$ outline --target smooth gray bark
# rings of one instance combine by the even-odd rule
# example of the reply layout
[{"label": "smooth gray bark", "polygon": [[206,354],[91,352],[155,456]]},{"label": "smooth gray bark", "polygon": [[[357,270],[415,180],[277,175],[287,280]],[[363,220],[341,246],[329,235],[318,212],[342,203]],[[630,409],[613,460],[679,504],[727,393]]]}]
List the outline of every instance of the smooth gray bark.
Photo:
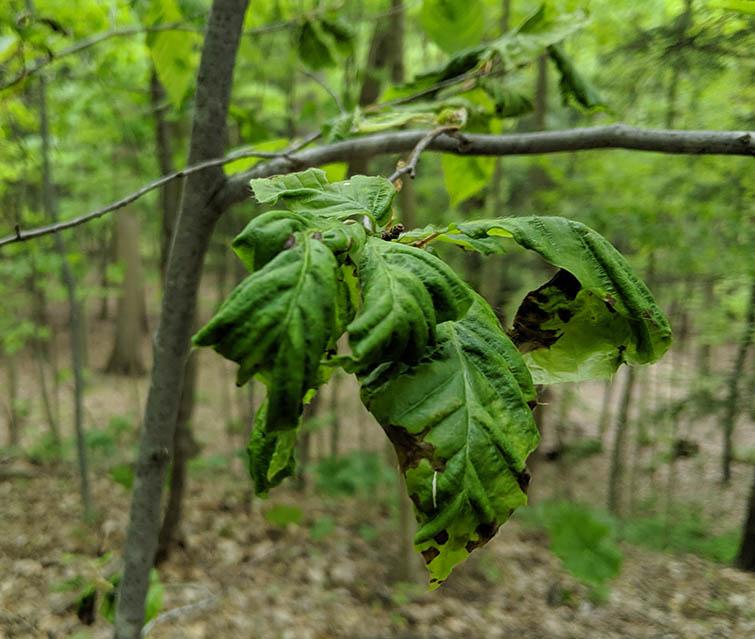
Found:
[{"label": "smooth gray bark", "polygon": [[[142,630],[149,575],[155,556],[161,519],[161,497],[166,470],[169,463],[195,311],[197,292],[204,258],[214,226],[222,210],[218,205],[216,196],[224,184],[223,171],[218,167],[212,167],[192,174],[186,181],[179,215],[168,261],[160,321],[154,344],[154,365],[140,443],[124,558],[124,573],[118,597],[115,626],[115,639],[138,639]],[[226,122],[236,56],[248,0],[213,0],[198,72],[195,106],[188,164],[193,164],[222,155],[226,137]]]}]

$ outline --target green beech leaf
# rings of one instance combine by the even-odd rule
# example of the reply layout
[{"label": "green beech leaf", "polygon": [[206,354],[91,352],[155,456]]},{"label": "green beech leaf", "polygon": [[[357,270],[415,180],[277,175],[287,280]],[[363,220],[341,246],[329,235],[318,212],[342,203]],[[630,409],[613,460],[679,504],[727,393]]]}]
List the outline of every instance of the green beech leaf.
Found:
[{"label": "green beech leaf", "polygon": [[335,16],[315,18],[308,18],[303,21],[299,29],[297,41],[299,58],[304,64],[313,69],[319,69],[334,66],[340,56],[349,56],[353,51],[353,33],[349,27]]},{"label": "green beech leaf", "polygon": [[261,203],[271,203],[282,202],[292,211],[305,212],[315,215],[343,218],[362,213],[372,216],[379,225],[384,225],[390,219],[392,202],[396,192],[392,184],[385,178],[376,176],[354,176],[347,181],[329,184],[323,170],[313,168],[302,172],[261,179],[252,179],[250,183],[256,199]]},{"label": "green beech leaf", "polygon": [[321,24],[318,20],[312,19],[305,19],[300,26],[297,36],[298,55],[300,60],[309,67],[316,70],[322,68],[334,66],[336,63],[336,59],[332,41],[323,29]]},{"label": "green beech leaf", "polygon": [[[145,38],[157,74],[171,103],[176,107],[180,106],[186,96],[189,92],[195,79],[198,60],[197,49],[203,40],[199,34],[180,30],[150,31]],[[177,0],[151,0],[142,6],[142,21],[147,26],[181,23],[185,20]]]},{"label": "green beech leaf", "polygon": [[268,389],[267,430],[295,429],[298,423],[304,397],[310,389],[317,386],[320,361],[327,347],[334,340],[338,314],[335,307],[338,291],[338,263],[330,250],[320,241],[304,233],[298,233],[292,247],[280,253],[263,267],[246,278],[231,294],[208,324],[195,335],[194,343],[199,346],[212,346],[218,353],[239,364],[237,383],[241,385],[260,372]]},{"label": "green beech leaf", "polygon": [[265,496],[271,488],[277,486],[286,478],[293,475],[295,468],[295,459],[294,454],[298,433],[298,425],[293,429],[282,431],[269,428],[267,417],[267,400],[258,408],[251,437],[247,449],[248,469],[254,483],[256,495]]},{"label": "green beech leaf", "polygon": [[499,526],[506,521],[514,509],[526,503],[526,490],[529,478],[525,466],[526,458],[536,447],[539,437],[528,403],[534,402],[535,392],[528,371],[515,347],[502,331],[491,309],[483,299],[477,295],[466,316],[458,321],[438,324],[437,345],[415,365],[388,363],[380,365],[361,379],[363,401],[382,426],[396,449],[419,525],[414,542],[428,564],[432,586],[437,586],[449,575],[453,567],[494,536]]},{"label": "green beech leaf", "polygon": [[370,237],[356,260],[358,276],[362,291],[362,307],[354,320],[347,328],[354,359],[358,365],[394,359],[415,360],[423,355],[427,347],[434,342],[437,323],[458,318],[465,312],[471,302],[471,291],[446,263],[422,249]]},{"label": "green beech leaf", "polygon": [[452,53],[471,46],[479,44],[485,29],[485,10],[484,3],[480,0],[423,0],[420,16],[420,22],[424,30],[440,48],[447,52]]},{"label": "green beech leaf", "polygon": [[500,254],[505,252],[505,246],[498,239],[484,235],[473,237],[461,231],[456,223],[442,226],[429,225],[425,227],[411,230],[401,234],[398,241],[407,244],[419,243],[423,245],[430,242],[444,242],[456,245],[466,250],[477,252],[484,255]]},{"label": "green beech leaf", "polygon": [[527,295],[515,319],[514,338],[526,353],[526,359],[538,384],[611,376],[621,363],[642,364],[655,362],[665,353],[671,343],[671,330],[667,320],[644,283],[634,273],[622,255],[598,233],[581,223],[558,217],[521,217],[483,220],[458,225],[458,232],[473,238],[492,236],[512,239],[524,247],[540,254],[545,260],[564,271],[540,289]]},{"label": "green beech leaf", "polygon": [[547,51],[547,47],[558,43],[582,28],[587,22],[583,13],[572,13],[560,14],[549,10],[543,5],[515,31],[504,35],[492,43],[491,47],[506,67],[512,69],[534,60]]},{"label": "green beech leaf", "polygon": [[299,214],[288,211],[272,210],[261,214],[254,218],[232,242],[233,250],[249,271],[258,270],[283,250],[284,246],[294,233],[311,227],[313,223],[312,217],[303,214]]},{"label": "green beech leaf", "polygon": [[493,174],[495,163],[495,159],[491,157],[479,157],[444,154],[441,159],[445,185],[450,197],[451,205],[455,206],[475,195],[487,186]]}]

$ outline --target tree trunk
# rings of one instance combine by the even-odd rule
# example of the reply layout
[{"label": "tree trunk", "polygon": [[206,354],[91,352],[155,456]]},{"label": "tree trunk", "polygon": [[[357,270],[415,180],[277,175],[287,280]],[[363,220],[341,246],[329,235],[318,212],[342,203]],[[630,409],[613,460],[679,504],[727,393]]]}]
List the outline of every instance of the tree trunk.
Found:
[{"label": "tree trunk", "polygon": [[[81,310],[75,277],[68,259],[65,243],[61,234],[57,232],[54,236],[55,250],[61,262],[61,273],[67,295],[69,308],[69,323],[71,334],[71,355],[74,380],[74,421],[81,497],[84,517],[90,519],[92,512],[89,482],[89,473],[84,434],[84,409],[83,405],[84,383],[84,337]],[[46,79],[41,75],[39,83],[40,133],[42,144],[42,184],[43,206],[46,215],[53,224],[58,222],[57,202],[55,194],[50,157],[50,138],[47,108]]]},{"label": "tree trunk", "polygon": [[[194,320],[198,287],[204,258],[215,223],[221,213],[213,199],[226,180],[221,168],[213,167],[193,174],[187,178],[168,263],[159,327],[154,342],[154,364],[141,438],[124,557],[124,572],[118,596],[115,629],[115,639],[139,639],[144,620],[145,600],[148,587],[149,574],[154,562],[160,525],[162,488],[173,442],[191,330]],[[236,56],[248,0],[213,0],[198,72],[194,115],[188,165],[223,155],[226,135],[226,122]]]},{"label": "tree trunk", "polygon": [[[164,89],[153,67],[151,74],[150,87],[151,104],[155,120],[155,148],[161,176],[174,172],[172,142],[174,135],[173,126],[165,119],[166,97]],[[160,194],[162,216],[160,244],[160,264],[161,282],[165,280],[167,262],[172,238],[177,218],[182,184],[182,180],[172,180],[162,187]]]},{"label": "tree trunk", "polygon": [[628,365],[625,380],[625,384],[615,425],[614,438],[609,475],[608,500],[607,504],[609,512],[617,516],[621,515],[622,508],[621,501],[621,492],[623,473],[624,451],[629,419],[629,415],[635,378],[635,369]]},{"label": "tree trunk", "polygon": [[198,448],[193,436],[191,428],[191,420],[195,404],[195,389],[198,369],[197,362],[197,354],[193,353],[189,358],[186,366],[185,377],[176,422],[173,445],[173,460],[170,474],[169,497],[158,539],[158,547],[155,560],[155,566],[167,560],[179,537],[179,527],[181,519],[182,507],[185,490],[188,461],[196,454]]},{"label": "tree trunk", "polygon": [[[394,44],[400,47],[402,43],[394,41],[393,34],[389,32],[389,23],[383,19],[379,19],[375,26],[362,76],[362,83],[358,102],[359,106],[365,106],[373,104],[379,98],[381,87],[380,74],[381,70],[386,69],[390,64],[395,66],[395,72],[402,70],[397,66],[396,57],[392,52]],[[349,163],[347,171],[348,176],[367,173],[369,161],[366,156],[352,159]],[[393,14],[393,18],[403,16],[403,13]],[[404,33],[401,29],[399,36]]]},{"label": "tree trunk", "polygon": [[105,370],[108,373],[133,376],[141,376],[145,371],[141,345],[145,313],[145,298],[144,275],[140,252],[138,217],[131,211],[121,211],[116,218],[116,252],[118,261],[123,269],[123,279],[118,300],[113,349]]},{"label": "tree trunk", "polygon": [[754,471],[752,485],[750,490],[748,508],[740,546],[735,562],[736,566],[743,570],[755,572],[755,473]]},{"label": "tree trunk", "polygon": [[602,403],[598,426],[598,437],[603,443],[604,435],[610,423],[611,417],[611,404],[613,385],[613,380],[606,380],[604,383]]},{"label": "tree trunk", "polygon": [[336,458],[339,452],[341,424],[340,417],[340,403],[339,405],[341,376],[337,370],[333,375],[331,379],[330,411],[332,416],[332,420],[330,438],[330,456]]},{"label": "tree trunk", "polygon": [[19,445],[20,437],[20,417],[18,413],[18,376],[17,372],[16,359],[14,355],[6,354],[6,360],[7,383],[8,393],[8,446],[14,448]]},{"label": "tree trunk", "polygon": [[751,284],[750,297],[747,312],[745,329],[739,343],[734,366],[729,377],[727,397],[724,416],[722,421],[723,433],[722,483],[729,484],[731,477],[731,464],[733,452],[733,445],[732,441],[737,417],[739,412],[739,394],[740,380],[743,375],[747,352],[752,342],[755,331],[755,279]]}]

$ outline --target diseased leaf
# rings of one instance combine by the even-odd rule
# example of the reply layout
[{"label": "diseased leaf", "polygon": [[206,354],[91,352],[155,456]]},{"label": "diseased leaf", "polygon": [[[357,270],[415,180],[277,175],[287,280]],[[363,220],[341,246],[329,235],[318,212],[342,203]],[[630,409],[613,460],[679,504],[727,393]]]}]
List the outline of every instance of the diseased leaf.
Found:
[{"label": "diseased leaf", "polygon": [[479,44],[485,28],[485,9],[482,0],[424,0],[420,16],[420,22],[424,30],[440,48],[449,53],[455,52],[465,48]]},{"label": "diseased leaf", "polygon": [[218,353],[239,364],[237,384],[244,384],[257,373],[264,373],[263,380],[269,389],[266,427],[268,431],[293,429],[297,426],[304,398],[308,391],[317,386],[320,361],[326,349],[333,339],[337,323],[336,301],[338,282],[338,263],[330,250],[320,241],[305,233],[295,234],[295,245],[282,252],[243,281],[231,294],[208,324],[195,335],[194,343],[199,346],[212,346]]},{"label": "diseased leaf", "polygon": [[382,426],[396,449],[409,494],[414,504],[419,525],[414,542],[429,566],[431,587],[437,587],[470,552],[490,540],[516,507],[526,503],[526,490],[529,478],[525,466],[526,457],[536,448],[539,437],[529,405],[536,398],[532,381],[519,353],[503,332],[489,306],[480,296],[476,297],[464,319],[438,324],[437,345],[415,365],[385,363],[361,378],[363,401]]},{"label": "diseased leaf", "polygon": [[295,468],[295,459],[294,454],[298,432],[298,425],[293,429],[283,431],[277,430],[272,430],[268,427],[267,412],[267,400],[258,408],[251,437],[247,447],[248,469],[255,486],[255,493],[259,496],[265,496],[271,488],[277,486],[286,478],[293,475]]},{"label": "diseased leaf", "polygon": [[325,216],[344,218],[357,214],[368,214],[382,227],[390,218],[392,202],[396,192],[392,184],[385,178],[374,176],[354,176],[347,181],[329,184],[323,170],[313,168],[302,172],[289,174],[263,179],[252,179],[250,183],[256,199],[261,203],[274,203],[283,201],[290,210]]},{"label": "diseased leaf", "polygon": [[311,227],[313,221],[311,217],[304,214],[299,214],[288,211],[272,210],[261,214],[254,218],[232,242],[233,250],[248,270],[252,272],[261,268],[283,250],[285,245],[294,233]]},{"label": "diseased leaf", "polygon": [[460,318],[471,303],[471,291],[447,264],[422,249],[370,237],[356,260],[358,276],[362,291],[362,307],[354,320],[347,328],[355,362],[359,365],[395,359],[410,361],[418,359],[434,341],[437,323]]},{"label": "diseased leaf", "polygon": [[598,233],[581,223],[558,217],[521,217],[484,220],[457,225],[460,232],[474,238],[489,236],[509,237],[524,247],[538,253],[551,264],[569,273],[572,277],[558,276],[544,287],[527,295],[515,322],[515,337],[528,351],[526,358],[538,384],[609,376],[621,363],[644,364],[656,361],[665,353],[671,343],[671,330],[667,320],[644,283],[634,273],[622,255]]}]

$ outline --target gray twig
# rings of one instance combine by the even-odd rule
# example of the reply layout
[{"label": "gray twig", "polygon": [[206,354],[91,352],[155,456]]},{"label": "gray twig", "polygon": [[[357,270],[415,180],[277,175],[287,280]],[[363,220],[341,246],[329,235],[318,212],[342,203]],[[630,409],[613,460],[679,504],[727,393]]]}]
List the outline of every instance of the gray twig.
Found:
[{"label": "gray twig", "polygon": [[404,175],[408,174],[413,180],[416,174],[416,168],[422,152],[427,148],[430,143],[442,134],[454,131],[458,131],[459,125],[445,125],[435,128],[422,137],[413,149],[406,164],[400,162],[393,174],[389,176],[388,180],[394,182]]}]

